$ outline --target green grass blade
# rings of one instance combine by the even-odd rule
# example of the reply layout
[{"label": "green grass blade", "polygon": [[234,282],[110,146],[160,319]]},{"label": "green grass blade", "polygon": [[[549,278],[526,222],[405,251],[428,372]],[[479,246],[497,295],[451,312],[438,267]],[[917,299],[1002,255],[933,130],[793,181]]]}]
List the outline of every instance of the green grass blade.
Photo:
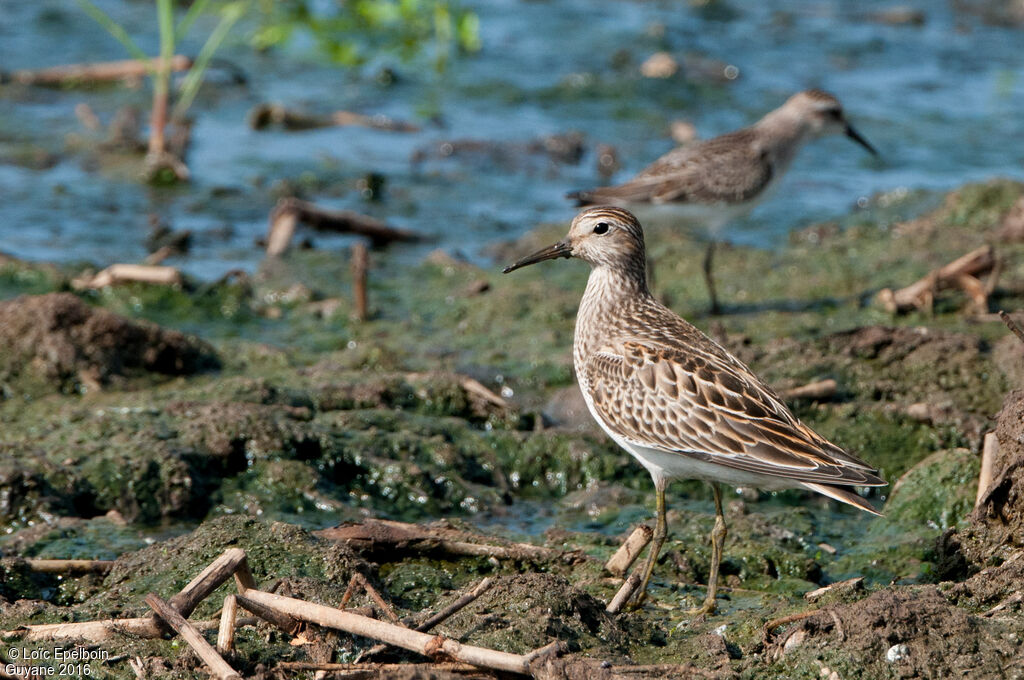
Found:
[{"label": "green grass blade", "polygon": [[77,4],[98,24],[126,48],[131,55],[145,64],[148,71],[153,75],[153,66],[150,58],[132,39],[121,25],[89,0],[76,0]]},{"label": "green grass blade", "polygon": [[182,84],[180,95],[174,109],[173,117],[177,118],[183,116],[191,105],[198,92],[204,74],[213,56],[236,22],[240,19],[251,4],[251,0],[241,0],[227,5],[222,11],[220,20],[201,49]]},{"label": "green grass blade", "polygon": [[175,41],[180,42],[187,34],[198,17],[205,12],[206,8],[209,4],[209,0],[196,0],[189,8],[187,12],[178,25],[175,31]]}]

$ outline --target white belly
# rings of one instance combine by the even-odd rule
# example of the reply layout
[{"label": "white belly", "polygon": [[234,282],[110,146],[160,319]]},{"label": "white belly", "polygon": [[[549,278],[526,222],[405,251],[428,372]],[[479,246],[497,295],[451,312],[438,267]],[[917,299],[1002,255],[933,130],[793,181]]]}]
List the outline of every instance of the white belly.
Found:
[{"label": "white belly", "polygon": [[803,487],[801,483],[777,476],[744,471],[696,459],[681,453],[675,453],[647,447],[639,446],[627,441],[608,427],[595,409],[592,399],[584,385],[580,383],[580,388],[589,411],[595,420],[614,441],[636,459],[648,470],[656,484],[661,480],[668,481],[679,479],[693,479],[711,482],[720,482],[734,486],[753,487],[770,490]]}]

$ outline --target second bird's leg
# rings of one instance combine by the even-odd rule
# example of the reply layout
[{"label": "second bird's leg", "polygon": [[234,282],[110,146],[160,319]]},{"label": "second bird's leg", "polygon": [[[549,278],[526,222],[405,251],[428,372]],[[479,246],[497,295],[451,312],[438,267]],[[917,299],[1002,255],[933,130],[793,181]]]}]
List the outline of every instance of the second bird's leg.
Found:
[{"label": "second bird's leg", "polygon": [[718,300],[712,271],[714,251],[716,246],[716,241],[712,239],[708,243],[703,262],[703,268],[706,285],[708,289],[710,300],[710,313],[713,315],[720,315],[721,309]]},{"label": "second bird's leg", "polygon": [[712,551],[706,598],[702,606],[687,613],[698,616],[714,612],[716,608],[716,599],[723,545],[727,532],[722,505],[721,491],[718,484],[712,483],[712,487],[716,513],[715,522],[711,535],[711,543]]},{"label": "second bird's leg", "polygon": [[665,499],[666,481],[662,479],[655,479],[656,501],[656,525],[648,557],[644,567],[643,577],[635,599],[638,605],[642,603],[646,596],[646,592],[658,555],[667,535],[666,506]]}]

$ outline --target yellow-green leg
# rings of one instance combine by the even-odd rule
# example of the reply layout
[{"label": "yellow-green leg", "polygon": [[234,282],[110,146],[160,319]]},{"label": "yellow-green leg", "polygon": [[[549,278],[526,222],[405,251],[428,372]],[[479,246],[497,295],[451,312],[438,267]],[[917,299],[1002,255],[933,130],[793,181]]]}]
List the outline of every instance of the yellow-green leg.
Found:
[{"label": "yellow-green leg", "polygon": [[644,569],[642,582],[636,594],[636,603],[641,604],[646,596],[646,590],[659,554],[667,535],[666,506],[665,498],[666,486],[666,480],[655,479],[656,501],[656,525],[647,560]]},{"label": "yellow-green leg", "polygon": [[716,243],[712,238],[708,243],[703,262],[703,270],[706,284],[710,299],[710,304],[709,313],[716,316],[721,314],[721,308],[718,300],[717,293],[713,276],[713,260]]},{"label": "yellow-green leg", "polygon": [[720,566],[723,546],[727,532],[722,505],[721,491],[718,484],[712,483],[712,487],[716,513],[715,522],[711,535],[711,542],[712,552],[706,597],[702,606],[695,609],[689,610],[688,614],[699,616],[715,612],[716,606],[716,597],[718,586]]}]

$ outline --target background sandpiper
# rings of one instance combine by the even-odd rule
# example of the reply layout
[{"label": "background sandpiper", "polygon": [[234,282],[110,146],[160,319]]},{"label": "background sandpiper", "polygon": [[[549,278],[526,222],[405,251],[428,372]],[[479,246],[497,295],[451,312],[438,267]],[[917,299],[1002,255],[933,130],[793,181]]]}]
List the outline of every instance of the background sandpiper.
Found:
[{"label": "background sandpiper", "polygon": [[716,234],[729,221],[747,214],[775,189],[798,151],[805,142],[823,136],[842,133],[851,138],[873,154],[878,152],[846,120],[840,103],[832,94],[812,89],[795,94],[782,105],[751,126],[704,141],[676,148],[662,156],[635,177],[624,184],[568,193],[567,197],[578,201],[578,205],[605,204],[636,209],[642,206],[662,206],[670,216],[705,227],[711,236],[704,259],[704,273],[711,300],[711,313],[718,314],[720,310],[712,274],[712,261]]},{"label": "background sandpiper", "polygon": [[712,483],[717,518],[711,535],[712,558],[706,599],[695,615],[715,610],[719,567],[726,530],[718,482],[771,489],[806,488],[876,514],[872,506],[850,487],[885,485],[874,467],[834,445],[802,424],[789,410],[778,395],[729,352],[656,300],[647,288],[644,238],[640,224],[630,212],[616,207],[594,207],[576,216],[566,239],[515,262],[505,272],[548,259],[579,257],[593,266],[578,312],[574,340],[574,366],[579,384],[591,414],[610,437],[648,469],[654,481],[657,504],[657,523],[638,598],[642,598],[667,532],[665,498],[666,483],[675,478],[701,479]]}]

